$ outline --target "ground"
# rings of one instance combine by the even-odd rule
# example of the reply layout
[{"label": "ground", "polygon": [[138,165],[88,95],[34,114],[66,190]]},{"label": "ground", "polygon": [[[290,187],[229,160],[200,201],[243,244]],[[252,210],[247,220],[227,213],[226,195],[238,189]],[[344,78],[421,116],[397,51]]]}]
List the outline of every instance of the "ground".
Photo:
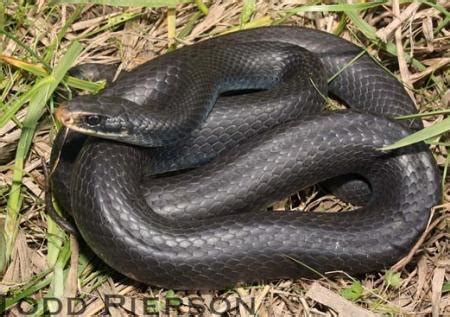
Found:
[{"label": "ground", "polygon": [[[250,316],[245,303],[255,310],[259,316],[359,316],[376,314],[395,315],[450,315],[449,250],[450,181],[448,177],[443,177],[443,202],[433,209],[433,217],[423,236],[408,256],[388,270],[355,278],[342,273],[314,281],[303,279],[237,288],[219,292],[177,292],[148,287],[131,281],[115,273],[90,254],[86,247],[62,232],[45,213],[43,198],[44,181],[41,158],[48,160],[57,124],[51,114],[58,103],[80,88],[92,92],[100,86],[66,77],[58,87],[70,65],[93,62],[106,64],[120,62],[120,69],[128,70],[171,49],[229,31],[272,24],[302,25],[334,33],[363,47],[401,80],[415,101],[420,113],[435,111],[434,115],[422,117],[425,127],[433,126],[438,128],[428,141],[443,175],[446,175],[449,125],[437,125],[447,117],[450,98],[448,65],[450,58],[449,3],[445,1],[429,2],[357,2],[349,4],[304,5],[302,1],[215,1],[180,4],[170,8],[115,7],[87,4],[53,4],[41,0],[32,5],[22,1],[5,1],[0,4],[0,30],[1,42],[0,89],[1,93],[0,116],[0,222],[3,233],[0,237],[0,294],[6,295],[0,303],[1,311],[10,316],[22,315],[21,310],[33,310],[37,316],[45,313],[45,297],[59,298],[81,296],[87,305],[84,316],[105,313],[105,296],[115,294],[125,295],[122,307],[107,309],[112,316],[121,316],[131,312],[133,300],[136,314],[142,314],[142,299],[149,298],[155,312],[164,313],[170,305],[177,306],[176,296],[184,302],[177,314],[189,313],[189,301],[202,307],[205,316],[225,312],[229,315]],[[327,209],[338,211],[348,207],[333,197],[320,195],[313,188],[275,206],[282,209],[292,204],[305,209]],[[118,1],[114,3],[174,3],[174,1]],[[48,303],[48,309],[55,309],[56,303]]]}]

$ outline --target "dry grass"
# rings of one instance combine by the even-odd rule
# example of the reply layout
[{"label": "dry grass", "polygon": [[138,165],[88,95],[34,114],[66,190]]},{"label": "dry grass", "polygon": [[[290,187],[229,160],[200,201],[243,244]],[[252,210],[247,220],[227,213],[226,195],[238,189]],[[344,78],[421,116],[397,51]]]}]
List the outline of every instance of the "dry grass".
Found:
[{"label": "dry grass", "polygon": [[[0,254],[0,271],[3,275],[0,285],[0,293],[12,297],[27,294],[39,302],[47,293],[58,297],[80,295],[87,300],[88,306],[85,315],[105,313],[104,294],[121,294],[127,297],[126,303],[120,308],[108,309],[112,316],[126,315],[134,298],[137,302],[146,297],[157,297],[162,300],[175,295],[185,301],[196,296],[195,304],[207,307],[213,302],[218,311],[228,308],[223,299],[227,298],[232,303],[239,299],[249,303],[253,297],[259,316],[335,316],[337,311],[343,316],[377,313],[391,315],[450,315],[448,223],[450,212],[450,181],[444,180],[444,202],[434,209],[434,216],[426,233],[408,257],[397,264],[387,273],[369,274],[355,279],[343,273],[330,275],[316,282],[303,279],[235,289],[224,292],[215,291],[202,293],[166,291],[139,285],[112,272],[90,256],[83,246],[79,252],[77,240],[65,237],[45,215],[42,194],[44,180],[41,167],[41,156],[48,160],[55,131],[54,123],[46,112],[40,121],[25,163],[22,192],[21,196],[23,200],[10,262],[4,265]],[[330,32],[342,27],[341,36],[365,47],[404,82],[422,112],[449,108],[450,92],[447,87],[450,80],[449,64],[450,32],[445,24],[449,18],[439,8],[414,3],[382,5],[353,14],[374,28],[375,35],[367,32],[351,14],[315,12],[286,13],[300,5],[290,0],[258,1],[254,12],[242,15],[243,3],[233,1],[216,1],[210,4],[208,16],[202,15],[194,4],[181,5],[170,11],[171,22],[176,15],[176,31],[167,20],[168,9],[115,8],[93,5],[80,5],[79,14],[71,23],[74,5],[61,5],[51,8],[44,0],[40,0],[33,6],[18,2],[10,2],[0,8],[0,23],[3,30],[8,30],[30,50],[52,65],[60,59],[72,40],[77,39],[85,46],[76,63],[110,63],[121,62],[121,69],[130,69],[166,51],[171,44],[184,45],[221,33],[235,27],[265,25],[284,17],[287,24],[308,26]],[[23,107],[0,131],[0,161],[4,163],[0,169],[0,209],[0,224],[7,218],[6,204],[13,176],[14,155],[21,132],[21,124],[28,107]],[[4,62],[1,66],[0,88],[2,93],[1,113],[35,83],[36,76]],[[315,197],[315,191],[310,191],[296,203],[308,208],[340,210],[347,207],[332,197]],[[11,56],[35,65],[40,61],[12,39],[2,35],[2,57]],[[448,136],[442,136],[439,144],[431,146],[439,166],[443,169],[448,157]],[[241,305],[236,310],[233,305],[226,310],[228,315],[249,315]],[[443,115],[426,117],[425,126],[443,120]],[[20,315],[17,306],[13,306],[6,314],[13,316]],[[350,305],[339,296],[343,291],[346,298],[353,298],[355,305]],[[66,23],[69,22],[59,41],[53,42]],[[389,45],[398,51],[398,56],[388,55]],[[438,1],[440,8],[450,7],[445,1]],[[316,285],[310,290],[312,283],[318,283],[333,294]],[[206,307],[205,316],[215,315]],[[42,307],[38,305],[37,315],[44,313]],[[22,302],[22,307],[31,307],[30,303]],[[187,313],[184,305],[178,313]],[[416,62],[411,63],[411,55]]]}]

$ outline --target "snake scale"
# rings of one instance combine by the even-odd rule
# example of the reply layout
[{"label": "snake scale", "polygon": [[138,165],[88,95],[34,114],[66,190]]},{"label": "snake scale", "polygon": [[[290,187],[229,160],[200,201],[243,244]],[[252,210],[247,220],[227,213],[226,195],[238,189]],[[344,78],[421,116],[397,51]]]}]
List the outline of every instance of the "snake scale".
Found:
[{"label": "snake scale", "polygon": [[[432,155],[423,143],[388,152],[379,150],[421,127],[420,123],[408,121],[396,122],[391,117],[414,113],[416,108],[400,83],[353,43],[324,32],[300,27],[275,26],[242,31],[206,40],[160,56],[121,76],[98,96],[79,96],[57,110],[57,117],[66,126],[58,134],[52,155],[52,163],[59,162],[52,179],[55,196],[62,207],[70,213],[84,240],[101,259],[116,270],[131,278],[148,284],[177,289],[222,289],[236,284],[315,275],[314,270],[321,272],[340,270],[355,274],[383,269],[392,264],[408,252],[426,226],[431,209],[440,199],[439,174]],[[365,197],[363,207],[341,213],[319,212],[278,212],[267,210],[267,206],[301,189],[331,179],[345,179],[341,183],[342,193],[354,189]],[[327,94],[343,102],[350,110],[323,112]],[[358,175],[362,180],[353,179],[347,175]]]}]

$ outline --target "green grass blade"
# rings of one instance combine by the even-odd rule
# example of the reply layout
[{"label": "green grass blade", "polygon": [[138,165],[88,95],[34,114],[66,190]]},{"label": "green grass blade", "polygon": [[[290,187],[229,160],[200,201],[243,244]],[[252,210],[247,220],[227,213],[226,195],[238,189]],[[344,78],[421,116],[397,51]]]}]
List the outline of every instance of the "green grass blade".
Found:
[{"label": "green grass blade", "polygon": [[398,141],[391,145],[383,147],[382,150],[386,151],[395,149],[426,140],[446,132],[450,130],[450,116],[442,121],[439,122],[412,134]]},{"label": "green grass blade", "polygon": [[6,263],[7,265],[6,258],[6,240],[2,230],[0,230],[0,275],[6,268]]},{"label": "green grass blade", "polygon": [[209,11],[208,7],[204,4],[202,0],[195,0],[195,3],[199,9],[204,15],[208,15]]},{"label": "green grass blade", "polygon": [[64,233],[54,221],[50,217],[46,217],[47,219],[47,246],[48,244],[47,261],[49,267],[54,267],[58,259],[62,246],[65,241],[64,237]]},{"label": "green grass blade", "polygon": [[81,14],[83,10],[83,6],[77,6],[74,11],[74,12],[70,14],[69,18],[67,19],[66,20],[62,28],[58,31],[57,35],[46,49],[46,53],[44,59],[48,63],[54,55],[54,52],[57,48],[61,42],[61,41],[71,26],[75,21]]},{"label": "green grass blade", "polygon": [[265,26],[271,25],[273,21],[272,20],[270,16],[266,16],[259,18],[251,21],[241,26],[241,25],[231,27],[225,31],[219,34],[225,34],[234,32],[238,31],[242,29],[248,29]]},{"label": "green grass blade", "polygon": [[12,183],[7,203],[7,213],[5,221],[5,228],[7,243],[7,248],[6,255],[8,260],[10,256],[12,247],[14,243],[18,228],[18,217],[22,202],[21,191],[24,164],[33,138],[37,123],[44,111],[46,103],[51,97],[54,91],[66,74],[77,57],[81,53],[82,47],[77,41],[71,44],[66,53],[55,68],[50,76],[38,80],[37,85],[40,85],[40,81],[46,81],[46,84],[31,98],[26,116],[23,122],[23,125],[17,149],[14,166]]},{"label": "green grass blade", "polygon": [[31,73],[42,77],[48,75],[48,73],[46,69],[40,64],[35,64],[27,62],[24,61],[13,57],[4,55],[0,55],[0,61],[2,61],[11,65],[12,65],[17,68],[25,70]]},{"label": "green grass blade", "polygon": [[16,43],[25,50],[38,61],[43,64],[43,65],[49,69],[50,69],[50,66],[31,49],[21,41],[15,36],[2,28],[0,28],[0,34],[2,34],[14,41]]},{"label": "green grass blade", "polygon": [[[10,120],[13,120],[13,118],[16,113],[24,104],[30,100],[32,96],[36,95],[39,90],[43,89],[44,86],[49,84],[52,79],[47,71],[41,66],[37,64],[33,64],[7,56],[0,56],[0,61],[3,61],[20,69],[22,69],[40,77],[44,77],[46,78],[37,82],[32,88],[22,95],[9,106],[7,107],[2,107],[7,110],[1,113],[0,120],[0,129]],[[64,76],[64,82],[69,86],[75,88],[84,90],[94,94],[103,89],[105,85],[105,81],[93,82],[80,79],[70,76]]]},{"label": "green grass blade", "polygon": [[444,20],[440,21],[437,26],[433,29],[433,33],[436,34],[440,32],[443,28],[447,27],[447,26],[450,21],[450,13],[445,7],[440,4],[427,1],[424,1],[422,2],[429,6],[434,8],[439,11],[445,16]]},{"label": "green grass blade", "polygon": [[249,22],[252,16],[256,9],[256,1],[254,0],[244,0],[243,5],[242,11],[240,17],[240,25],[243,25]]},{"label": "green grass blade", "polygon": [[352,65],[365,54],[367,53],[366,49],[362,49],[360,53],[359,53],[346,64],[342,67],[326,81],[329,83],[330,83],[337,77],[348,67]]},{"label": "green grass blade", "polygon": [[445,7],[438,3],[434,3],[429,1],[423,1],[421,2],[429,6],[434,8],[439,11],[443,14],[444,14],[446,18],[450,18],[450,13]]},{"label": "green grass blade", "polygon": [[[375,28],[368,24],[365,20],[360,17],[356,11],[347,11],[345,13],[366,37],[371,40],[374,44],[383,46],[383,44],[376,34]],[[420,71],[427,69],[424,65],[414,58],[406,54],[404,56],[405,60]],[[392,42],[384,43],[384,49],[391,54],[398,57],[396,46]]]},{"label": "green grass blade", "polygon": [[358,12],[353,10],[349,10],[351,11],[346,11],[345,13],[352,21],[358,29],[358,30],[362,32],[366,38],[370,39],[371,41],[378,42],[379,40],[378,36],[376,34],[376,29],[372,26],[368,24],[365,20],[360,17]]},{"label": "green grass blade", "polygon": [[180,39],[184,39],[185,38],[190,34],[200,18],[201,17],[205,14],[200,11],[199,11],[195,13],[183,27],[176,37],[176,38]]},{"label": "green grass blade", "polygon": [[388,2],[384,0],[379,1],[374,1],[365,3],[343,4],[328,4],[310,5],[306,5],[291,9],[290,9],[285,12],[296,14],[302,12],[343,12],[365,10],[382,5]]},{"label": "green grass blade", "polygon": [[283,11],[285,15],[276,21],[275,24],[280,24],[284,22],[289,18],[299,13],[308,12],[347,12],[364,10],[382,5],[387,3],[387,1],[375,1],[366,3],[344,4],[314,4],[319,2],[314,2],[309,5],[304,5],[294,8]]},{"label": "green grass blade", "polygon": [[105,80],[101,80],[96,82],[93,82],[85,80],[70,76],[66,76],[64,80],[65,83],[69,86],[73,88],[80,89],[92,93],[90,94],[95,94],[104,89],[106,85],[106,81]]},{"label": "green grass blade", "polygon": [[11,307],[17,303],[22,299],[26,298],[38,291],[46,287],[51,283],[51,278],[46,278],[48,279],[44,279],[40,280],[34,285],[26,289],[21,293],[11,298],[7,298],[5,304],[5,310]]},{"label": "green grass blade", "polygon": [[[24,70],[33,74],[40,77],[44,77],[50,75],[45,68],[38,64],[34,64],[23,61],[12,57],[0,55],[0,61],[3,61],[17,68]],[[64,82],[71,87],[84,90],[94,94],[98,92],[103,89],[105,85],[104,81],[93,82],[85,80],[80,79],[72,76],[64,76]]]},{"label": "green grass blade", "polygon": [[335,28],[333,32],[334,35],[338,36],[342,35],[341,34],[344,30],[348,22],[348,19],[346,15],[341,15],[338,25]]},{"label": "green grass blade", "polygon": [[427,112],[420,113],[396,117],[395,119],[401,119],[399,120],[408,119],[419,118],[436,115],[446,114],[450,114],[450,110],[446,109],[448,110],[439,110]]},{"label": "green grass blade", "polygon": [[[49,291],[46,296],[48,297],[57,298],[61,300],[64,294],[64,269],[70,257],[70,244],[67,238],[63,247],[58,249],[60,252],[57,260],[53,268],[53,273],[51,286]],[[50,302],[48,307],[50,311],[57,311],[57,307],[56,307],[54,302]]]},{"label": "green grass blade", "polygon": [[[375,28],[368,24],[364,19],[360,17],[357,11],[346,11],[345,13],[352,21],[365,36],[371,41],[382,48],[386,51],[394,56],[398,56],[396,45],[392,42],[384,43],[377,37]],[[427,69],[422,63],[413,57],[405,53],[404,56],[405,60],[415,68],[420,71]],[[439,80],[435,78],[435,76],[431,75],[430,78],[434,83],[438,84]]]},{"label": "green grass blade", "polygon": [[5,304],[2,306],[0,306],[0,313],[4,313],[8,309],[15,305],[23,299],[29,296],[47,286],[51,283],[51,279],[47,276],[51,270],[49,269],[37,274],[32,278],[32,280],[19,289],[13,291],[11,296],[8,296],[4,302],[0,301],[0,305]]},{"label": "green grass blade", "polygon": [[50,79],[51,78],[47,77],[39,81],[27,92],[23,95],[18,98],[13,104],[8,107],[6,107],[6,111],[1,114],[0,121],[0,128],[2,128],[8,121],[12,119],[16,112],[45,86],[49,84]]}]

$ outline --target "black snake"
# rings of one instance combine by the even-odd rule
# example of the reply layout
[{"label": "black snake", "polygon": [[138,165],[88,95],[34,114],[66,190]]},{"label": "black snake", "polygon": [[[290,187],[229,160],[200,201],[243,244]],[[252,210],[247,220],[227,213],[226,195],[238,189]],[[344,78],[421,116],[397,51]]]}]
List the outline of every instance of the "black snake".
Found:
[{"label": "black snake", "polygon": [[[98,96],[79,96],[57,110],[57,117],[72,131],[60,130],[51,159],[58,164],[52,179],[56,198],[72,216],[83,238],[99,257],[116,270],[132,278],[149,284],[180,289],[222,288],[239,283],[314,275],[313,271],[344,270],[351,274],[383,269],[405,255],[426,227],[431,207],[439,202],[440,192],[438,171],[430,151],[422,144],[384,153],[380,148],[399,140],[421,124],[408,121],[395,122],[387,118],[416,112],[415,107],[400,83],[356,46],[342,39],[320,31],[298,27],[278,26],[241,31],[201,42],[161,56],[122,76]],[[347,212],[331,213],[274,212],[264,209],[270,204],[302,188],[334,178],[335,190],[352,194],[352,188],[356,188],[355,197],[363,196],[364,207]],[[326,95],[331,95],[346,104],[352,110],[322,113]]]}]

